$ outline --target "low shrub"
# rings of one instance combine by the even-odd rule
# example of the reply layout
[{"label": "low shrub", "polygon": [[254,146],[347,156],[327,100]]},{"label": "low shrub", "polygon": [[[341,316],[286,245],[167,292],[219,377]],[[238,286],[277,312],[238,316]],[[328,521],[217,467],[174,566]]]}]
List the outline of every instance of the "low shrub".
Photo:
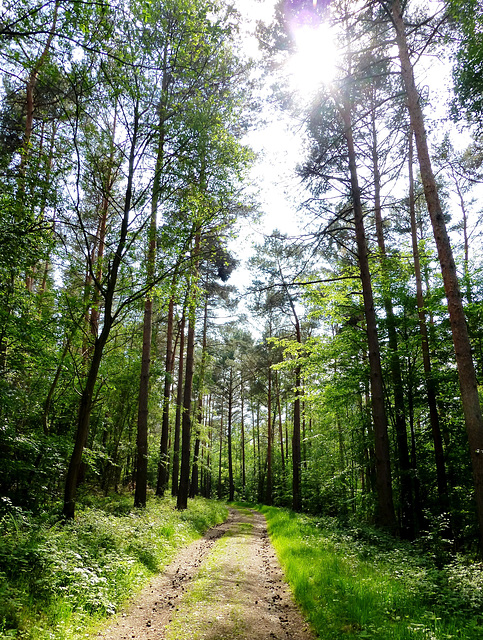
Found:
[{"label": "low shrub", "polygon": [[153,575],[163,569],[179,547],[187,544],[213,525],[224,520],[227,512],[226,507],[219,503],[198,498],[190,502],[187,511],[178,512],[172,499],[150,499],[145,510],[126,509],[126,500],[96,499],[91,498],[89,506],[79,508],[74,522],[65,524],[53,524],[29,518],[26,514],[6,515],[0,522],[0,636],[10,638],[20,635],[26,640],[67,639],[85,635],[93,624],[113,613]]}]

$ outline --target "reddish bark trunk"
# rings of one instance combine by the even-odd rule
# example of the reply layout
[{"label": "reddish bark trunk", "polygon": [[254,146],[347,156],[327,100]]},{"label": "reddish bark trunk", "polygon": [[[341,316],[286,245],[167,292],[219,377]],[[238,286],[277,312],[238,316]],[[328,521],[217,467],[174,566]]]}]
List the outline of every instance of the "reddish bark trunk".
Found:
[{"label": "reddish bark trunk", "polygon": [[393,500],[389,443],[386,414],[384,403],[384,393],[376,319],[369,266],[367,244],[364,226],[362,205],[357,172],[356,157],[353,138],[350,106],[347,102],[340,110],[344,125],[344,132],[347,144],[351,182],[351,190],[359,265],[363,295],[370,369],[371,395],[371,403],[374,427],[376,470],[376,485],[378,509],[377,520],[379,525],[394,531],[396,525]]}]

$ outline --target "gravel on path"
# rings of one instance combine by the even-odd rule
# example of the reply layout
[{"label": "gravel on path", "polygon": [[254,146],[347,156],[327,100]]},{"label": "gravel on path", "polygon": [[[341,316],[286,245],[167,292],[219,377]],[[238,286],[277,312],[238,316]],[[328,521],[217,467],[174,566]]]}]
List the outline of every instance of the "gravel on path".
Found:
[{"label": "gravel on path", "polygon": [[268,536],[265,517],[256,511],[230,509],[229,517],[224,523],[209,530],[202,539],[196,541],[181,551],[163,573],[155,578],[137,597],[130,607],[115,617],[108,627],[98,634],[99,640],[315,640],[316,636],[302,616],[295,604]]}]

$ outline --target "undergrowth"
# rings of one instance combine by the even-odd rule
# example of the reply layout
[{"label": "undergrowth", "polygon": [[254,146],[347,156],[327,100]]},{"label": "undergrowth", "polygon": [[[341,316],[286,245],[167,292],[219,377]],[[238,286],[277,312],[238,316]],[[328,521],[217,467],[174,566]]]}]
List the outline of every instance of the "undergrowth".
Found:
[{"label": "undergrowth", "polygon": [[106,499],[91,499],[91,504],[79,508],[74,522],[65,524],[35,520],[19,511],[11,512],[0,520],[0,637],[30,640],[69,640],[86,636],[99,621],[112,614],[170,561],[177,549],[198,537],[208,528],[225,519],[227,511],[223,504],[198,498],[190,502],[187,511],[177,512],[172,499],[150,499],[145,510],[131,510],[132,498],[116,496]]},{"label": "undergrowth", "polygon": [[483,636],[483,565],[458,556],[441,566],[436,563],[434,557],[407,543],[402,543],[383,533],[368,527],[341,527],[335,519],[309,517],[278,508],[260,507],[267,519],[270,536],[296,598],[321,640],[332,640],[353,638],[379,640],[447,640],[451,639],[480,640]]}]

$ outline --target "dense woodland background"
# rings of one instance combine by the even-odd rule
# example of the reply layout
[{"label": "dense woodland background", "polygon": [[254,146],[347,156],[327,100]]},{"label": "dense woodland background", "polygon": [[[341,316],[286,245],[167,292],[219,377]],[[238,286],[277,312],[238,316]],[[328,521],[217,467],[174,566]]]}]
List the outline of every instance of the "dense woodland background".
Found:
[{"label": "dense woodland background", "polygon": [[[483,380],[483,288],[479,188],[482,180],[483,52],[483,9],[477,0],[420,3],[391,0],[313,2],[278,2],[272,25],[257,25],[261,56],[252,62],[243,54],[243,19],[235,6],[208,0],[133,1],[5,0],[0,13],[2,88],[0,94],[0,513],[55,513],[74,518],[76,502],[92,492],[132,491],[135,506],[144,507],[148,491],[176,496],[179,510],[195,495],[250,500],[378,524],[409,540],[423,535],[456,548],[475,549],[483,531],[483,426],[478,398]],[[293,206],[301,220],[299,238],[276,231],[253,249],[249,262],[252,281],[244,292],[229,284],[239,259],[232,248],[241,223],[261,213],[248,176],[255,158],[245,141],[260,117],[267,76],[272,86],[271,100],[303,126],[307,145],[296,170],[306,192]],[[290,25],[332,23],[340,51],[337,79],[303,101],[286,82],[283,65],[295,47]],[[454,86],[447,94],[447,116],[441,117],[442,97],[428,90],[421,71],[431,74],[432,58],[452,63]]]}]

